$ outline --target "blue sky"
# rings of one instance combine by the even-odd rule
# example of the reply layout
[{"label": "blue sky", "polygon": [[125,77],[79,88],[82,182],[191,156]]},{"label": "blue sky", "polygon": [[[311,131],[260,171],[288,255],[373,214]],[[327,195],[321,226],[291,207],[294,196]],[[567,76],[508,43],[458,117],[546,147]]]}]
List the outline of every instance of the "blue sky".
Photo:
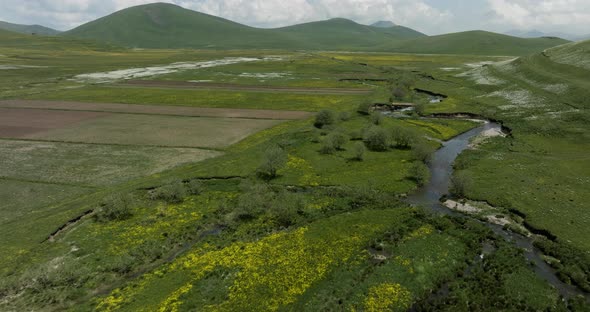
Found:
[{"label": "blue sky", "polygon": [[[548,33],[560,32],[581,35],[590,34],[590,0],[163,0],[162,2],[174,3],[187,8],[219,16],[252,26],[263,27],[276,27],[336,17],[348,18],[361,23],[371,23],[378,20],[390,20],[396,23],[416,29],[431,35],[459,31],[479,29],[501,32],[513,29],[528,30],[538,30]],[[0,20],[25,24],[41,24],[61,30],[66,30],[118,10],[131,6],[155,2],[151,0],[0,0]]]}]

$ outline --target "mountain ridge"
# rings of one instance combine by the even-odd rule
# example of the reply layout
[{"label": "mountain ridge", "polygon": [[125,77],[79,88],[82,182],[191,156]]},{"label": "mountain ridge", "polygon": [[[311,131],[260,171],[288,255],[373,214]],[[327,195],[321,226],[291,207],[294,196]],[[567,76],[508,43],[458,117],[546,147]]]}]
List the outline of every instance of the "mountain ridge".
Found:
[{"label": "mountain ridge", "polygon": [[25,34],[47,35],[52,36],[57,35],[62,32],[57,30],[47,27],[40,25],[29,25],[17,24],[4,21],[0,21],[0,29]]},{"label": "mountain ridge", "polygon": [[270,49],[293,50],[330,50],[453,54],[458,53],[466,54],[507,55],[525,55],[567,42],[567,41],[547,38],[541,39],[524,39],[487,32],[465,32],[431,37],[410,28],[399,26],[385,28],[363,25],[348,19],[336,18],[271,29],[256,28],[238,23],[219,17],[186,9],[172,4],[156,3],[127,8],[82,25],[64,33],[63,36],[94,40],[134,48],[163,48],[226,49]]},{"label": "mountain ridge", "polygon": [[388,28],[397,26],[399,26],[391,21],[378,21],[374,23],[369,26],[381,28]]}]

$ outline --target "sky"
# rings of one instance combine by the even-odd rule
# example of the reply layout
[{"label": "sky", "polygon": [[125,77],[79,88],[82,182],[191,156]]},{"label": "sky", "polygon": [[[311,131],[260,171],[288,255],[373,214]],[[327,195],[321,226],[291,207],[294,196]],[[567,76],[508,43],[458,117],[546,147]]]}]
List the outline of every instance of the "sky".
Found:
[{"label": "sky", "polygon": [[[500,32],[512,30],[537,30],[547,33],[564,33],[576,35],[590,35],[590,0],[162,0],[161,2],[173,3],[186,8],[218,16],[251,26],[267,28],[283,26],[338,17],[351,19],[359,23],[368,24],[381,20],[386,20],[418,30],[430,35],[453,32],[479,29]],[[0,20],[22,24],[39,24],[60,30],[67,30],[100,17],[131,6],[156,2],[152,0],[0,0]]]}]

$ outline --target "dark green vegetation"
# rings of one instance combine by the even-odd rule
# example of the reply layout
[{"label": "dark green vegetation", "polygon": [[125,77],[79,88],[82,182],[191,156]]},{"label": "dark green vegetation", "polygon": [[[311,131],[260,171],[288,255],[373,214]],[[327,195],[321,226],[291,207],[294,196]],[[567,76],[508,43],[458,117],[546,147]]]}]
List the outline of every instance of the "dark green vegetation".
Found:
[{"label": "dark green vegetation", "polygon": [[[590,216],[587,210],[588,186],[590,171],[587,152],[590,147],[588,101],[590,88],[588,60],[590,41],[561,46],[541,53],[494,65],[472,64],[470,71],[458,66],[434,66],[425,69],[433,79],[420,79],[417,84],[422,88],[447,95],[446,99],[439,105],[426,104],[425,113],[439,113],[470,112],[499,120],[510,130],[511,136],[507,138],[493,138],[477,148],[464,153],[459,159],[457,165],[457,181],[462,181],[457,193],[472,199],[486,201],[521,222],[532,232],[547,236],[550,240],[539,238],[539,247],[550,256],[547,261],[560,271],[562,279],[587,289],[590,281],[588,251]],[[371,57],[367,56],[366,62],[370,62]],[[397,57],[392,57],[393,64]]]},{"label": "dark green vegetation", "polygon": [[251,48],[294,49],[298,48],[315,49],[335,48],[340,49],[356,49],[374,46],[386,40],[403,39],[424,35],[418,32],[399,26],[386,29],[360,25],[348,20],[338,19],[269,30],[250,27],[217,17],[189,10],[171,4],[150,4],[126,9],[81,26],[65,33],[65,36],[99,40],[130,47],[159,48],[213,48],[217,49],[240,48]]},{"label": "dark green vegetation", "polygon": [[[496,188],[500,174],[525,169],[520,178],[534,176],[532,169],[548,156],[563,162],[578,158],[529,150],[535,136],[539,145],[555,136],[564,145],[571,143],[561,136],[586,129],[585,119],[554,128],[547,135],[533,121],[522,123],[501,110],[506,100],[482,96],[499,86],[483,86],[455,74],[471,69],[467,64],[500,59],[491,57],[383,54],[288,53],[277,51],[130,51],[119,49],[101,51],[62,39],[60,49],[33,44],[49,39],[19,36],[20,43],[0,48],[0,66],[6,66],[0,79],[3,99],[27,98],[121,103],[224,108],[229,115],[237,108],[299,109],[316,112],[314,117],[275,124],[218,151],[207,151],[217,156],[203,160],[197,159],[155,171],[134,167],[141,164],[154,169],[157,158],[171,159],[178,147],[67,143],[26,140],[0,140],[10,158],[0,192],[2,217],[0,231],[0,310],[147,311],[243,310],[270,311],[365,310],[532,310],[564,311],[585,304],[575,298],[564,303],[556,290],[536,274],[519,249],[493,234],[484,224],[471,219],[428,215],[420,207],[408,207],[403,198],[430,179],[426,167],[431,152],[447,140],[476,126],[473,121],[422,117],[410,111],[399,119],[380,116],[364,103],[386,103],[396,88],[403,88],[402,100],[422,103],[421,113],[470,111],[501,119],[513,129],[511,138],[494,138],[465,155],[457,166],[473,180],[463,190],[467,196],[496,202],[502,192],[518,190],[520,180],[508,181],[510,188]],[[182,71],[144,78],[155,80],[210,80],[214,82],[309,87],[309,93],[195,90],[121,86],[116,78],[97,85],[76,75],[185,62],[211,61],[226,57],[261,57],[280,54],[279,59]],[[575,240],[575,230],[556,232],[555,242],[537,237],[537,243],[563,279],[584,286],[587,269],[582,239]],[[196,118],[168,137],[171,144],[193,138],[213,142],[221,126],[203,123],[206,118]],[[501,207],[526,212],[521,218],[543,230],[542,206],[533,201],[519,205],[520,197],[504,197],[511,201]],[[492,171],[484,161],[495,161],[499,152],[504,155],[532,157],[536,163],[504,169],[497,163]],[[373,92],[367,95],[313,94],[314,86],[367,88]],[[147,131],[131,133],[139,140],[153,140],[158,134]],[[416,88],[446,95],[442,103],[429,103],[432,96]],[[587,215],[574,200],[575,222],[583,222]],[[100,131],[113,130],[104,124],[113,118],[105,117],[91,124]],[[561,182],[581,197],[585,194],[581,184]],[[155,120],[148,111],[123,118]],[[227,117],[236,119],[235,125],[266,120]],[[497,182],[486,194],[487,175]],[[67,135],[84,134],[84,122],[74,125],[81,130]],[[581,105],[573,94],[567,104]],[[583,180],[582,169],[570,175]],[[513,114],[530,106],[512,108]],[[550,215],[558,223],[563,215]],[[531,117],[538,111],[520,112]],[[573,146],[567,155],[578,153]],[[564,243],[562,236],[576,244]]]},{"label": "dark green vegetation", "polygon": [[469,32],[429,37],[419,32],[402,26],[382,27],[360,25],[352,21],[340,18],[273,29],[262,29],[250,27],[217,17],[189,10],[173,5],[159,3],[128,8],[83,25],[64,33],[64,36],[96,40],[129,47],[154,48],[256,49],[284,49],[367,51],[492,55],[525,55],[567,42],[566,40],[545,38],[526,39],[485,32]]},{"label": "dark green vegetation", "polygon": [[0,29],[20,33],[30,35],[46,35],[50,36],[59,34],[61,32],[56,30],[46,27],[38,25],[24,25],[16,24],[0,21]]},{"label": "dark green vegetation", "polygon": [[528,38],[526,39],[483,31],[469,31],[465,32],[418,38],[382,46],[377,50],[382,51],[391,51],[407,53],[459,54],[492,55],[525,55],[568,42],[567,40],[556,38]]}]

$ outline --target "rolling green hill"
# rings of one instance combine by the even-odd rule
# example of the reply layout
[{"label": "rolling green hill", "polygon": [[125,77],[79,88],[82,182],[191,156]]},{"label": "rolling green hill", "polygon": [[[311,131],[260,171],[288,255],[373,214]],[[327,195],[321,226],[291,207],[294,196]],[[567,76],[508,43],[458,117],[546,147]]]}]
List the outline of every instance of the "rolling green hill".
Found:
[{"label": "rolling green hill", "polygon": [[289,42],[279,35],[267,30],[253,28],[213,16],[189,10],[170,4],[157,3],[125,9],[83,25],[65,33],[64,36],[100,40],[130,47],[153,48],[250,48],[281,47]]},{"label": "rolling green hill", "polygon": [[128,47],[151,48],[168,48],[263,49],[374,51],[424,53],[494,55],[522,55],[534,53],[567,42],[563,39],[551,38],[524,39],[482,31],[474,31],[430,37],[411,29],[402,26],[386,27],[387,28],[362,25],[350,20],[338,18],[274,29],[262,29],[247,26],[217,17],[185,9],[176,5],[157,3],[128,8],[83,25],[65,33],[64,36],[97,40]]},{"label": "rolling green hill", "polygon": [[103,43],[90,40],[82,40],[77,38],[73,38],[57,36],[34,36],[0,29],[0,46],[5,49],[18,49],[63,51],[70,50],[83,51],[87,50],[96,51],[104,51],[121,50],[122,48],[108,44]]},{"label": "rolling green hill", "polygon": [[47,35],[52,36],[56,35],[60,33],[60,31],[46,27],[38,25],[24,25],[16,24],[0,21],[0,29],[5,30],[11,31],[19,33],[28,34]]},{"label": "rolling green hill", "polygon": [[350,20],[341,18],[335,18],[328,20],[302,24],[276,29],[273,31],[281,33],[286,37],[305,44],[306,48],[319,49],[335,49],[339,50],[354,49],[370,49],[386,42],[397,41],[419,37],[425,37],[424,34],[402,26],[384,28],[362,25]]},{"label": "rolling green hill", "polygon": [[262,29],[250,27],[217,17],[189,10],[170,4],[157,3],[129,8],[88,23],[65,33],[65,36],[100,40],[131,47],[154,48],[219,48],[223,49],[240,48],[305,49],[342,49],[361,50],[370,48],[388,41],[405,39],[425,35],[401,26],[382,28],[361,25],[349,20],[339,19],[310,23],[275,29]]},{"label": "rolling green hill", "polygon": [[558,38],[521,38],[484,31],[469,31],[435,36],[418,38],[395,43],[391,45],[383,45],[380,50],[411,53],[456,54],[491,55],[528,55],[545,49],[566,43],[569,41]]},{"label": "rolling green hill", "polygon": [[588,70],[590,70],[590,40],[586,40],[588,41],[575,42],[563,45],[553,48],[549,49],[544,52],[544,55],[548,57],[553,61],[557,63],[569,65],[577,67]]}]

